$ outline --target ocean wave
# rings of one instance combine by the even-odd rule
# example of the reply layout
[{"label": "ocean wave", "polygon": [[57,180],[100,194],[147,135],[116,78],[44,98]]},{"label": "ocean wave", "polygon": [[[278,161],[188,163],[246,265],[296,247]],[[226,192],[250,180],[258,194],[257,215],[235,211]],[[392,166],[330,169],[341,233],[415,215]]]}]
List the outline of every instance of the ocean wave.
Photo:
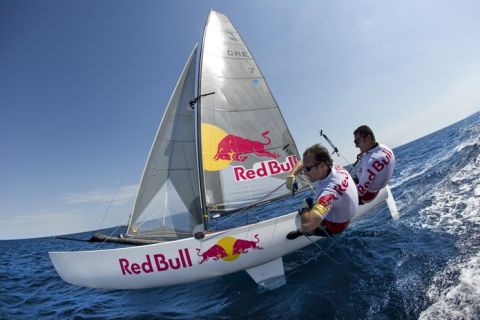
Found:
[{"label": "ocean wave", "polygon": [[[460,170],[452,172],[438,185],[428,194],[422,197],[427,198],[431,204],[420,210],[419,215],[419,221],[424,228],[431,228],[440,229],[451,234],[457,235],[465,233],[468,229],[474,226],[480,227],[480,217],[478,214],[480,207],[480,201],[478,201],[478,190],[480,187],[480,155],[478,149],[474,151],[478,154],[475,159],[467,159],[467,162]],[[468,149],[466,147],[461,150]]]},{"label": "ocean wave", "polygon": [[[436,154],[426,155],[424,154],[429,152],[422,149],[422,155],[423,159],[418,159],[418,160],[402,166],[403,168],[397,177],[393,178],[391,182],[391,187],[396,188],[403,186],[412,181],[416,183],[419,178],[423,177],[432,171],[436,172],[443,173],[452,169],[450,165],[452,161],[454,162],[459,158],[465,157],[465,153],[467,157],[473,153],[480,151],[480,125],[477,130],[472,130],[472,135],[477,134],[466,141],[460,141],[453,148],[451,147],[446,150],[442,150]],[[406,161],[402,159],[401,161]]]},{"label": "ocean wave", "polygon": [[[461,264],[454,263],[447,268],[435,277],[433,282],[427,292],[427,297],[434,303],[420,314],[419,319],[476,319],[480,314],[480,254],[477,254],[466,262]],[[452,274],[458,274],[454,282],[448,279],[452,278]]]},{"label": "ocean wave", "polygon": [[479,250],[480,210],[480,142],[478,135],[479,126],[464,131],[476,136],[460,143],[453,149],[454,153],[449,158],[450,169],[439,183],[430,186],[431,190],[419,198],[424,202],[430,204],[420,209],[418,213],[418,221],[412,223],[423,229],[429,229],[449,235],[456,239],[455,244],[458,255],[445,267],[436,273],[429,286],[426,295],[431,305],[420,314],[420,319],[474,319],[480,315],[480,257]]}]

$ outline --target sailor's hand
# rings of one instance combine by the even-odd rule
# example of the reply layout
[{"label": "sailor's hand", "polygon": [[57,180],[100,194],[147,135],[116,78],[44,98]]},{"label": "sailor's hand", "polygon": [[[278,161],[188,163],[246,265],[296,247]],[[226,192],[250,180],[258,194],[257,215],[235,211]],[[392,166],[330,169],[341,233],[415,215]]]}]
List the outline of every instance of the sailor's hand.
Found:
[{"label": "sailor's hand", "polygon": [[288,175],[286,179],[286,188],[291,191],[293,190],[295,182],[295,176],[293,175]]},{"label": "sailor's hand", "polygon": [[302,216],[311,209],[307,208],[303,208],[299,210],[298,209],[298,213],[301,217]]},{"label": "sailor's hand", "polygon": [[313,199],[310,197],[306,198],[305,198],[303,202],[302,207],[303,209],[307,209],[310,210],[312,208],[313,204]]}]

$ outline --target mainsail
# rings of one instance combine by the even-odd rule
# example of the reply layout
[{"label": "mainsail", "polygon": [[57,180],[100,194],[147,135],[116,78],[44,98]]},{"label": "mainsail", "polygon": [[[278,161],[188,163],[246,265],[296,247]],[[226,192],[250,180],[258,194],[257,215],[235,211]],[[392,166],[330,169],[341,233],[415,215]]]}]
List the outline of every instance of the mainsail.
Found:
[{"label": "mainsail", "polygon": [[271,192],[284,183],[286,174],[292,167],[298,157],[298,151],[277,104],[269,89],[265,80],[252,55],[235,28],[226,15],[211,11],[205,28],[200,68],[200,94],[214,93],[201,99],[200,111],[201,161],[203,171],[200,172],[204,192],[206,210],[228,210],[237,209],[253,203],[278,197],[287,192],[286,188],[279,188],[277,192]]},{"label": "mainsail", "polygon": [[[298,158],[298,151],[277,104],[249,50],[226,15],[211,11],[205,28],[199,73],[195,73],[197,50],[195,46],[180,77],[170,100],[154,141],[143,175],[128,230],[128,235],[139,237],[182,237],[191,235],[194,228],[202,224],[204,215],[212,211],[236,210],[260,201],[266,201],[286,194],[287,190],[281,187],[285,180],[285,176],[291,169]],[[199,85],[199,96],[195,97],[195,84]],[[196,106],[191,102],[198,102]]]},{"label": "mainsail", "polygon": [[180,237],[191,236],[194,227],[203,222],[199,195],[195,129],[195,113],[189,104],[195,94],[195,64],[197,52],[197,45],[195,45],[173,92],[160,125],[151,149],[141,181],[128,229],[128,234],[140,237],[154,237],[163,236]]}]

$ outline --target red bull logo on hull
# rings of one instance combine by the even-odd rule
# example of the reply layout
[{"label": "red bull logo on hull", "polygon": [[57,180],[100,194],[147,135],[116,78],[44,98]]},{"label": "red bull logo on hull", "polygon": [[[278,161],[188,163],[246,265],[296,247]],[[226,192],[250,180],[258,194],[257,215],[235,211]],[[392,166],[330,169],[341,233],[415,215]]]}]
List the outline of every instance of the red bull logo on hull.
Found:
[{"label": "red bull logo on hull", "polygon": [[144,273],[160,272],[170,270],[175,270],[193,267],[188,248],[178,249],[178,255],[174,257],[168,257],[161,253],[152,254],[147,254],[144,261],[132,261],[127,258],[122,258],[118,259],[121,272],[124,276],[133,275],[138,275]]},{"label": "red bull logo on hull", "polygon": [[252,250],[259,250],[264,249],[258,245],[260,241],[257,233],[254,237],[255,240],[251,240],[237,239],[233,237],[229,236],[221,238],[218,242],[206,250],[202,252],[197,247],[197,254],[200,258],[199,264],[202,264],[210,260],[216,261],[221,259],[224,261],[232,261],[238,258],[241,254],[245,254]]},{"label": "red bull logo on hull", "polygon": [[228,255],[225,249],[221,246],[217,244],[216,244],[211,247],[202,253],[200,253],[201,250],[197,248],[197,255],[203,259],[198,263],[201,264],[207,261],[211,258],[216,261],[217,260],[227,257]]}]

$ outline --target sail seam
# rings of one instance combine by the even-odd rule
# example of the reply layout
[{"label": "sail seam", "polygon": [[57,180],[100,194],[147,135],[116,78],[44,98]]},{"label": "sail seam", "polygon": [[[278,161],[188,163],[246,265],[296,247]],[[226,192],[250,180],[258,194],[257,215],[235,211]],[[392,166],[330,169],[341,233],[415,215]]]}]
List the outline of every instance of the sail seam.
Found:
[{"label": "sail seam", "polygon": [[253,80],[264,79],[264,78],[260,76],[256,77],[226,77],[214,74],[215,73],[209,73],[205,72],[205,74],[209,75],[215,78],[229,80]]},{"label": "sail seam", "polygon": [[241,109],[216,109],[218,108],[213,109],[214,111],[223,112],[249,112],[263,110],[277,109],[277,107],[264,107],[266,108],[248,109],[249,110]]},{"label": "sail seam", "polygon": [[171,142],[189,142],[193,143],[196,141],[194,140],[186,140],[170,139],[158,139],[155,141]]},{"label": "sail seam", "polygon": [[180,169],[164,168],[160,168],[152,167],[152,169],[153,169],[161,171],[190,171],[194,169],[195,168],[188,168]]},{"label": "sail seam", "polygon": [[250,57],[234,57],[219,55],[215,54],[211,52],[207,52],[212,56],[224,59],[237,60],[244,60],[242,61],[248,60],[253,61],[255,60]]}]

